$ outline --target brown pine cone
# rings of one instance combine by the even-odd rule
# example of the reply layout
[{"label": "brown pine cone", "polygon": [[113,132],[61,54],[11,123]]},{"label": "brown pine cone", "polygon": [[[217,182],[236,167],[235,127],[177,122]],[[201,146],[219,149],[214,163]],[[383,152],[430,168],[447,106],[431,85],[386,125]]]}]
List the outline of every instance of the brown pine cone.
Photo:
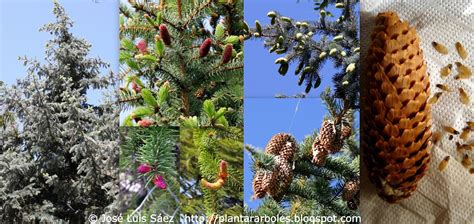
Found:
[{"label": "brown pine cone", "polygon": [[274,167],[272,173],[272,181],[269,185],[267,189],[267,193],[274,199],[278,201],[280,200],[290,186],[293,179],[293,171],[291,165],[287,160],[280,156],[276,156],[274,160]]},{"label": "brown pine cone", "polygon": [[319,136],[320,145],[327,151],[331,153],[339,152],[342,147],[343,142],[342,139],[338,138],[337,136],[337,132],[336,127],[333,121],[331,120],[325,120],[322,125],[319,134],[318,138]]},{"label": "brown pine cone", "polygon": [[355,198],[355,197],[358,193],[360,189],[359,180],[357,179],[358,180],[353,180],[347,181],[344,185],[343,191],[342,194],[342,200],[347,201],[349,201]]},{"label": "brown pine cone", "polygon": [[284,133],[279,133],[275,135],[274,135],[267,144],[265,151],[266,153],[274,155],[279,155],[283,158],[289,161],[292,161],[295,153],[296,153],[297,149],[297,145],[296,141],[291,135]]},{"label": "brown pine cone", "polygon": [[364,90],[361,95],[362,102],[361,135],[361,146],[364,160],[369,172],[369,178],[376,186],[381,197],[391,203],[408,197],[415,191],[418,181],[424,176],[430,158],[429,153],[431,146],[430,140],[431,114],[430,106],[427,102],[430,94],[430,82],[416,30],[400,20],[397,14],[393,12],[385,12],[377,15],[375,30],[371,37],[372,41],[366,60],[367,70],[363,79]]},{"label": "brown pine cone", "polygon": [[262,198],[264,197],[266,193],[264,188],[263,183],[265,175],[264,172],[260,171],[256,171],[253,181],[253,184],[254,198]]},{"label": "brown pine cone", "polygon": [[318,136],[313,143],[312,148],[312,152],[313,158],[312,160],[315,165],[320,167],[325,165],[326,159],[329,153],[320,145],[320,142]]},{"label": "brown pine cone", "polygon": [[348,138],[351,135],[352,131],[351,127],[349,126],[345,126],[343,125],[341,129],[341,136],[343,140],[344,138],[344,140]]}]

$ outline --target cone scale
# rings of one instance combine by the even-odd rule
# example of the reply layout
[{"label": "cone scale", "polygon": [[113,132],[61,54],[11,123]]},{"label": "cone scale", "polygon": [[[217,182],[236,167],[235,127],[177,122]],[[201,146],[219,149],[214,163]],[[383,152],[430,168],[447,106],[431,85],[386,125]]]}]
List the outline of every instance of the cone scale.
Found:
[{"label": "cone scale", "polygon": [[399,201],[410,196],[415,191],[419,181],[425,174],[430,159],[431,113],[430,106],[427,102],[430,95],[430,82],[416,30],[400,20],[397,14],[393,12],[384,12],[377,16],[375,29],[371,37],[372,41],[365,64],[366,70],[363,79],[361,126],[361,139],[362,155],[368,171],[369,179],[376,185],[380,197],[391,203]]}]

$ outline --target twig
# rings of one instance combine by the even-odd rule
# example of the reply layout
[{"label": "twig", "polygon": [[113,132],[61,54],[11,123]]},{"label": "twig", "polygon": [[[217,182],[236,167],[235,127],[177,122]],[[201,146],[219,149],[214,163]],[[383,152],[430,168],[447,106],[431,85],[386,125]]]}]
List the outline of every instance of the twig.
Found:
[{"label": "twig", "polygon": [[154,187],[150,190],[149,190],[147,194],[141,203],[130,215],[130,216],[134,216],[134,214],[138,212],[144,205],[145,203],[152,193],[156,188],[156,186],[152,186]]}]

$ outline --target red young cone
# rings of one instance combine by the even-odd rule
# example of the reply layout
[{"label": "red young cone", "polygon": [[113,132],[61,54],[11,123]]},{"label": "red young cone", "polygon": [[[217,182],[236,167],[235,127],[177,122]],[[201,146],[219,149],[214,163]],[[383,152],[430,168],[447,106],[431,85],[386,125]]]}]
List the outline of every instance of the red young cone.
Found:
[{"label": "red young cone", "polygon": [[156,175],[156,176],[153,181],[153,182],[155,185],[157,187],[161,189],[165,189],[167,188],[167,184],[163,177],[160,175]]},{"label": "red young cone", "polygon": [[147,53],[147,44],[146,40],[143,39],[139,41],[138,42],[136,45],[137,48],[139,49],[140,53],[145,54]]},{"label": "red young cone", "polygon": [[161,24],[159,27],[160,35],[165,45],[171,45],[171,37],[167,28],[165,24]]},{"label": "red young cone", "polygon": [[150,172],[152,168],[151,167],[150,165],[146,164],[142,164],[137,168],[137,172],[142,174]]},{"label": "red young cone", "polygon": [[228,63],[231,60],[232,56],[232,52],[233,48],[232,44],[227,44],[225,47],[224,52],[223,50],[222,60],[222,64]]},{"label": "red young cone", "polygon": [[199,55],[201,58],[207,56],[208,52],[209,53],[212,42],[213,41],[209,38],[208,38],[204,40],[200,47],[199,51]]},{"label": "red young cone", "polygon": [[138,93],[137,94],[141,92],[141,88],[134,82],[131,83],[131,88],[136,92],[134,93]]},{"label": "red young cone", "polygon": [[143,127],[147,127],[151,126],[154,122],[146,119],[141,119],[143,120],[138,121],[138,126]]}]

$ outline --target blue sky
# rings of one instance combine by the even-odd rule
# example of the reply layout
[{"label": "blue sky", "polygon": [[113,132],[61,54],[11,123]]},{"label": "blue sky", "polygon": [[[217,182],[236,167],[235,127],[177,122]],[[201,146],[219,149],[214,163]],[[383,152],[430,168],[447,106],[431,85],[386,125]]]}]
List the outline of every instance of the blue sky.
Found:
[{"label": "blue sky", "polygon": [[[37,31],[40,27],[47,23],[54,22],[55,18],[52,12],[53,6],[53,1],[45,0],[2,0],[0,3],[0,79],[8,84],[14,84],[18,78],[25,77],[26,73],[25,67],[17,60],[17,57],[26,55],[31,58],[36,58],[41,61],[44,57],[44,47],[46,43],[51,37],[48,33]],[[118,72],[118,51],[119,47],[118,36],[118,0],[59,0],[69,16],[75,23],[71,31],[78,37],[86,39],[92,46],[89,57],[100,57],[106,62],[110,63],[112,71]],[[90,103],[97,103],[101,98],[99,94],[95,92],[88,95]]]},{"label": "blue sky", "polygon": [[[282,132],[291,133],[299,143],[303,140],[305,136],[309,135],[319,128],[327,111],[319,98],[305,99],[296,99],[254,98],[246,98],[244,106],[244,118],[245,123],[244,130],[244,140],[245,144],[250,144],[263,150],[269,139],[275,134]],[[253,174],[251,169],[253,165],[251,157],[246,150],[244,156],[244,202],[251,208],[256,208],[261,202],[261,200],[252,200],[250,199],[253,194],[252,185]],[[295,110],[299,100],[300,101],[297,112]],[[293,125],[290,131],[292,121],[294,115]]]},{"label": "blue sky", "polygon": [[[244,88],[246,97],[258,98],[265,97],[273,97],[277,94],[294,95],[300,93],[304,93],[305,85],[297,86],[298,76],[293,75],[296,64],[291,65],[285,77],[278,74],[278,65],[274,64],[275,60],[283,55],[269,54],[267,49],[263,48],[263,41],[260,39],[256,40],[252,39],[245,42]],[[246,0],[244,3],[244,15],[247,22],[251,27],[255,27],[255,20],[259,20],[263,25],[267,25],[270,21],[266,14],[270,11],[277,11],[284,16],[290,17],[296,20],[310,21],[319,18],[319,13],[314,10],[314,0],[300,0],[299,4],[296,0]],[[318,89],[312,89],[307,97],[318,97],[325,86],[332,86],[331,77],[337,71],[332,67],[330,62],[326,62],[320,71],[323,79],[321,85]],[[333,12],[336,19],[339,15],[340,11],[336,11],[334,6],[330,6],[327,10]]]}]

